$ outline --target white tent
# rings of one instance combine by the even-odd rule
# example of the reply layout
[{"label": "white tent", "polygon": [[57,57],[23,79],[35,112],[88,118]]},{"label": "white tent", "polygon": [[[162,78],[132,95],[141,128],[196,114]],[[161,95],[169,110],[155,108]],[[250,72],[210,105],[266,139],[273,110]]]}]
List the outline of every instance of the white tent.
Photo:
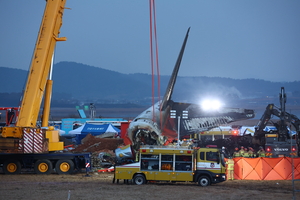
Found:
[{"label": "white tent", "polygon": [[102,124],[104,125],[90,124],[86,123],[84,124],[78,128],[71,131],[70,130],[68,136],[72,136],[72,135],[76,137],[76,142],[79,144],[81,140],[89,134],[90,134],[97,137],[113,137],[117,135],[119,136],[120,134],[120,129],[119,129],[115,127],[111,124]]},{"label": "white tent", "polygon": [[111,124],[101,124],[103,125],[93,124],[86,123],[76,129],[69,131],[69,134],[75,135],[78,134],[87,134],[98,135],[106,133],[114,133],[119,134],[121,130],[115,127]]}]

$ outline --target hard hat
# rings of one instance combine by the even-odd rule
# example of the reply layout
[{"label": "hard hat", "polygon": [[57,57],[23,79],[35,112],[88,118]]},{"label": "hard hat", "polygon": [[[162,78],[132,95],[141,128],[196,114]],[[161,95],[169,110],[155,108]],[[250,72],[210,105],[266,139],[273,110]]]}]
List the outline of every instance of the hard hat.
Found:
[{"label": "hard hat", "polygon": [[242,147],[241,145],[241,149],[244,149],[243,145]]},{"label": "hard hat", "polygon": [[237,146],[235,149],[236,150],[238,150]]},{"label": "hard hat", "polygon": [[245,151],[247,151],[247,148],[244,148]]}]

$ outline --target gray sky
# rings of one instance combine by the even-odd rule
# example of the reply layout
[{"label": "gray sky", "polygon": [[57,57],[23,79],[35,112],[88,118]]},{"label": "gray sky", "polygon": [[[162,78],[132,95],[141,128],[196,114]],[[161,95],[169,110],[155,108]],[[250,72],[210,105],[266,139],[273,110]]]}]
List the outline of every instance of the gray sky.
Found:
[{"label": "gray sky", "polygon": [[[160,74],[170,76],[188,27],[191,27],[189,38],[178,76],[195,76],[226,77],[239,79],[254,78],[275,81],[300,81],[299,71],[300,59],[300,0],[225,0],[221,1],[213,0],[156,0],[157,29],[159,48],[159,54]],[[66,6],[72,9],[64,11],[63,22],[60,36],[65,36],[69,39],[65,42],[57,43],[55,63],[62,61],[72,61],[116,71],[123,73],[151,73],[149,46],[149,0],[67,0]],[[18,68],[28,70],[37,36],[45,5],[45,0],[0,0],[0,66],[5,67]]]}]

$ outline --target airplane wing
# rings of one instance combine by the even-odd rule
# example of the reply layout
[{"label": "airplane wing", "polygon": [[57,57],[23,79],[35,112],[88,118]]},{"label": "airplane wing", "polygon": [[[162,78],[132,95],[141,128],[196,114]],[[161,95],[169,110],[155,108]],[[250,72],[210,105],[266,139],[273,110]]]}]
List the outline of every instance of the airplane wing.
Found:
[{"label": "airplane wing", "polygon": [[[206,111],[202,109],[200,105],[195,104],[183,103],[174,102],[172,106],[172,110],[176,110],[177,115],[181,115],[180,124],[180,136],[183,136],[191,134],[197,133],[208,130],[215,127],[226,124],[236,121],[254,118],[255,116],[254,110],[249,109],[237,108],[233,108],[223,107],[218,110],[210,111]],[[186,111],[187,118],[186,119],[182,117],[183,111]],[[176,124],[178,128],[178,126],[178,120]]]}]

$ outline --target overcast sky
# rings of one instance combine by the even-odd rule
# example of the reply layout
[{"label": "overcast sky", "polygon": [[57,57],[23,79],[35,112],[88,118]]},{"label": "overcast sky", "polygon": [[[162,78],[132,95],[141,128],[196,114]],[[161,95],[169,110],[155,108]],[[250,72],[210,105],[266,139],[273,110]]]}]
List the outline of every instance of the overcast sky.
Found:
[{"label": "overcast sky", "polygon": [[[160,74],[170,76],[188,27],[191,27],[188,41],[178,76],[193,76],[226,77],[239,79],[254,78],[275,81],[300,81],[300,0],[295,0],[206,0],[156,0],[157,31],[158,37]],[[67,0],[66,4],[71,10],[64,10],[63,23],[60,36],[66,36],[69,40],[57,43],[55,63],[63,61],[72,61],[116,71],[123,73],[151,73],[149,42],[149,0]],[[0,66],[5,67],[18,68],[28,70],[30,63],[45,5],[45,0],[0,0]]]}]

